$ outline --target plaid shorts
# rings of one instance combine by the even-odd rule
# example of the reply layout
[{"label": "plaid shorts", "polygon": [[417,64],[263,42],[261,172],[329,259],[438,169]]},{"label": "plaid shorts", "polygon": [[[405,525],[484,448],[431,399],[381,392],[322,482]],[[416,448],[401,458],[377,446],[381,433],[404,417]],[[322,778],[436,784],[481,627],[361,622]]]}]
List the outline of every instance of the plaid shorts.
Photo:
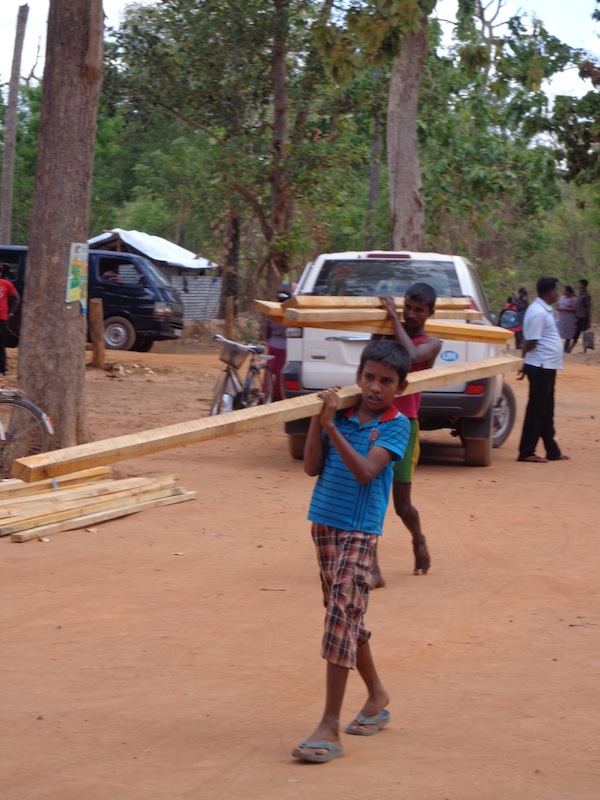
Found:
[{"label": "plaid shorts", "polygon": [[372,575],[378,535],[344,530],[317,523],[312,523],[312,535],[316,550],[326,611],[321,656],[330,663],[346,668],[356,668],[357,647],[369,640],[371,634],[364,626],[364,617],[367,611],[369,590],[372,586]]}]

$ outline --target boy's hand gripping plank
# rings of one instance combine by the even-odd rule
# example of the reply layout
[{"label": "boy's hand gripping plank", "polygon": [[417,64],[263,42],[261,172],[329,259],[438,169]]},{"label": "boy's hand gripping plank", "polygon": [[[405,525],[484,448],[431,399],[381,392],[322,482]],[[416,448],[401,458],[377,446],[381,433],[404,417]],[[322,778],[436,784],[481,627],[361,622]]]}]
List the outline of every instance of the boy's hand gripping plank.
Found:
[{"label": "boy's hand gripping plank", "polygon": [[[65,475],[76,471],[127,460],[173,448],[257,429],[270,425],[312,416],[320,412],[323,402],[315,393],[256,407],[234,411],[220,416],[206,417],[155,429],[120,436],[14,460],[12,471],[13,477],[29,482]],[[470,380],[522,369],[522,359],[507,355],[467,363],[431,369],[409,374],[405,394],[425,391],[465,380]],[[340,389],[338,408],[352,407],[360,397],[360,390],[354,385]]]}]

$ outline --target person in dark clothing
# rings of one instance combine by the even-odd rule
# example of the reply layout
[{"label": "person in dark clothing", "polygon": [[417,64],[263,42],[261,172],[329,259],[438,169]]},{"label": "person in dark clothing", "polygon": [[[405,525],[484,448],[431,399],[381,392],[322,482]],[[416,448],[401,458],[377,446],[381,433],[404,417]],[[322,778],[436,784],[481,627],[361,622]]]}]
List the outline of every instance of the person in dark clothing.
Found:
[{"label": "person in dark clothing", "polygon": [[589,329],[591,321],[591,297],[588,292],[588,279],[580,279],[578,284],[579,292],[577,296],[577,301],[575,313],[576,321],[576,326],[572,344],[569,352],[571,352],[576,344],[581,334]]}]

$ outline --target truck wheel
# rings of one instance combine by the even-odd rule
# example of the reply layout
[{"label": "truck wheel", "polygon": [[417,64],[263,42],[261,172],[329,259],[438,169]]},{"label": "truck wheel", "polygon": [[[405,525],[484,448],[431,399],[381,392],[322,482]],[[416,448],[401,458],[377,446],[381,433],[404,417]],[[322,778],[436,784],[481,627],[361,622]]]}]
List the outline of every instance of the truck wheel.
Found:
[{"label": "truck wheel", "polygon": [[133,326],[127,319],[120,317],[111,317],[104,320],[105,332],[105,348],[112,349],[128,350],[132,349],[136,339],[136,334]]},{"label": "truck wheel", "polygon": [[503,382],[502,392],[495,405],[493,411],[493,447],[496,448],[501,446],[509,436],[512,430],[514,424],[516,413],[516,400],[512,388],[507,384]]},{"label": "truck wheel", "polygon": [[304,449],[307,436],[303,434],[288,434],[288,444],[289,452],[292,458],[298,460],[302,460],[304,456]]}]

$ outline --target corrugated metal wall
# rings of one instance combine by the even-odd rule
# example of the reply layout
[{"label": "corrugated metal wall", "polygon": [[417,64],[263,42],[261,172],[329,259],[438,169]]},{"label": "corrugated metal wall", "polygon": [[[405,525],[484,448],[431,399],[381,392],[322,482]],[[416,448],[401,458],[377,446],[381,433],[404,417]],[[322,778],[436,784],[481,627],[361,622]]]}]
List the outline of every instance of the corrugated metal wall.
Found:
[{"label": "corrugated metal wall", "polygon": [[178,292],[182,298],[184,305],[184,320],[206,320],[218,317],[221,288],[221,278],[216,276],[206,276],[199,272],[169,267],[161,266],[161,272],[169,282]]}]

